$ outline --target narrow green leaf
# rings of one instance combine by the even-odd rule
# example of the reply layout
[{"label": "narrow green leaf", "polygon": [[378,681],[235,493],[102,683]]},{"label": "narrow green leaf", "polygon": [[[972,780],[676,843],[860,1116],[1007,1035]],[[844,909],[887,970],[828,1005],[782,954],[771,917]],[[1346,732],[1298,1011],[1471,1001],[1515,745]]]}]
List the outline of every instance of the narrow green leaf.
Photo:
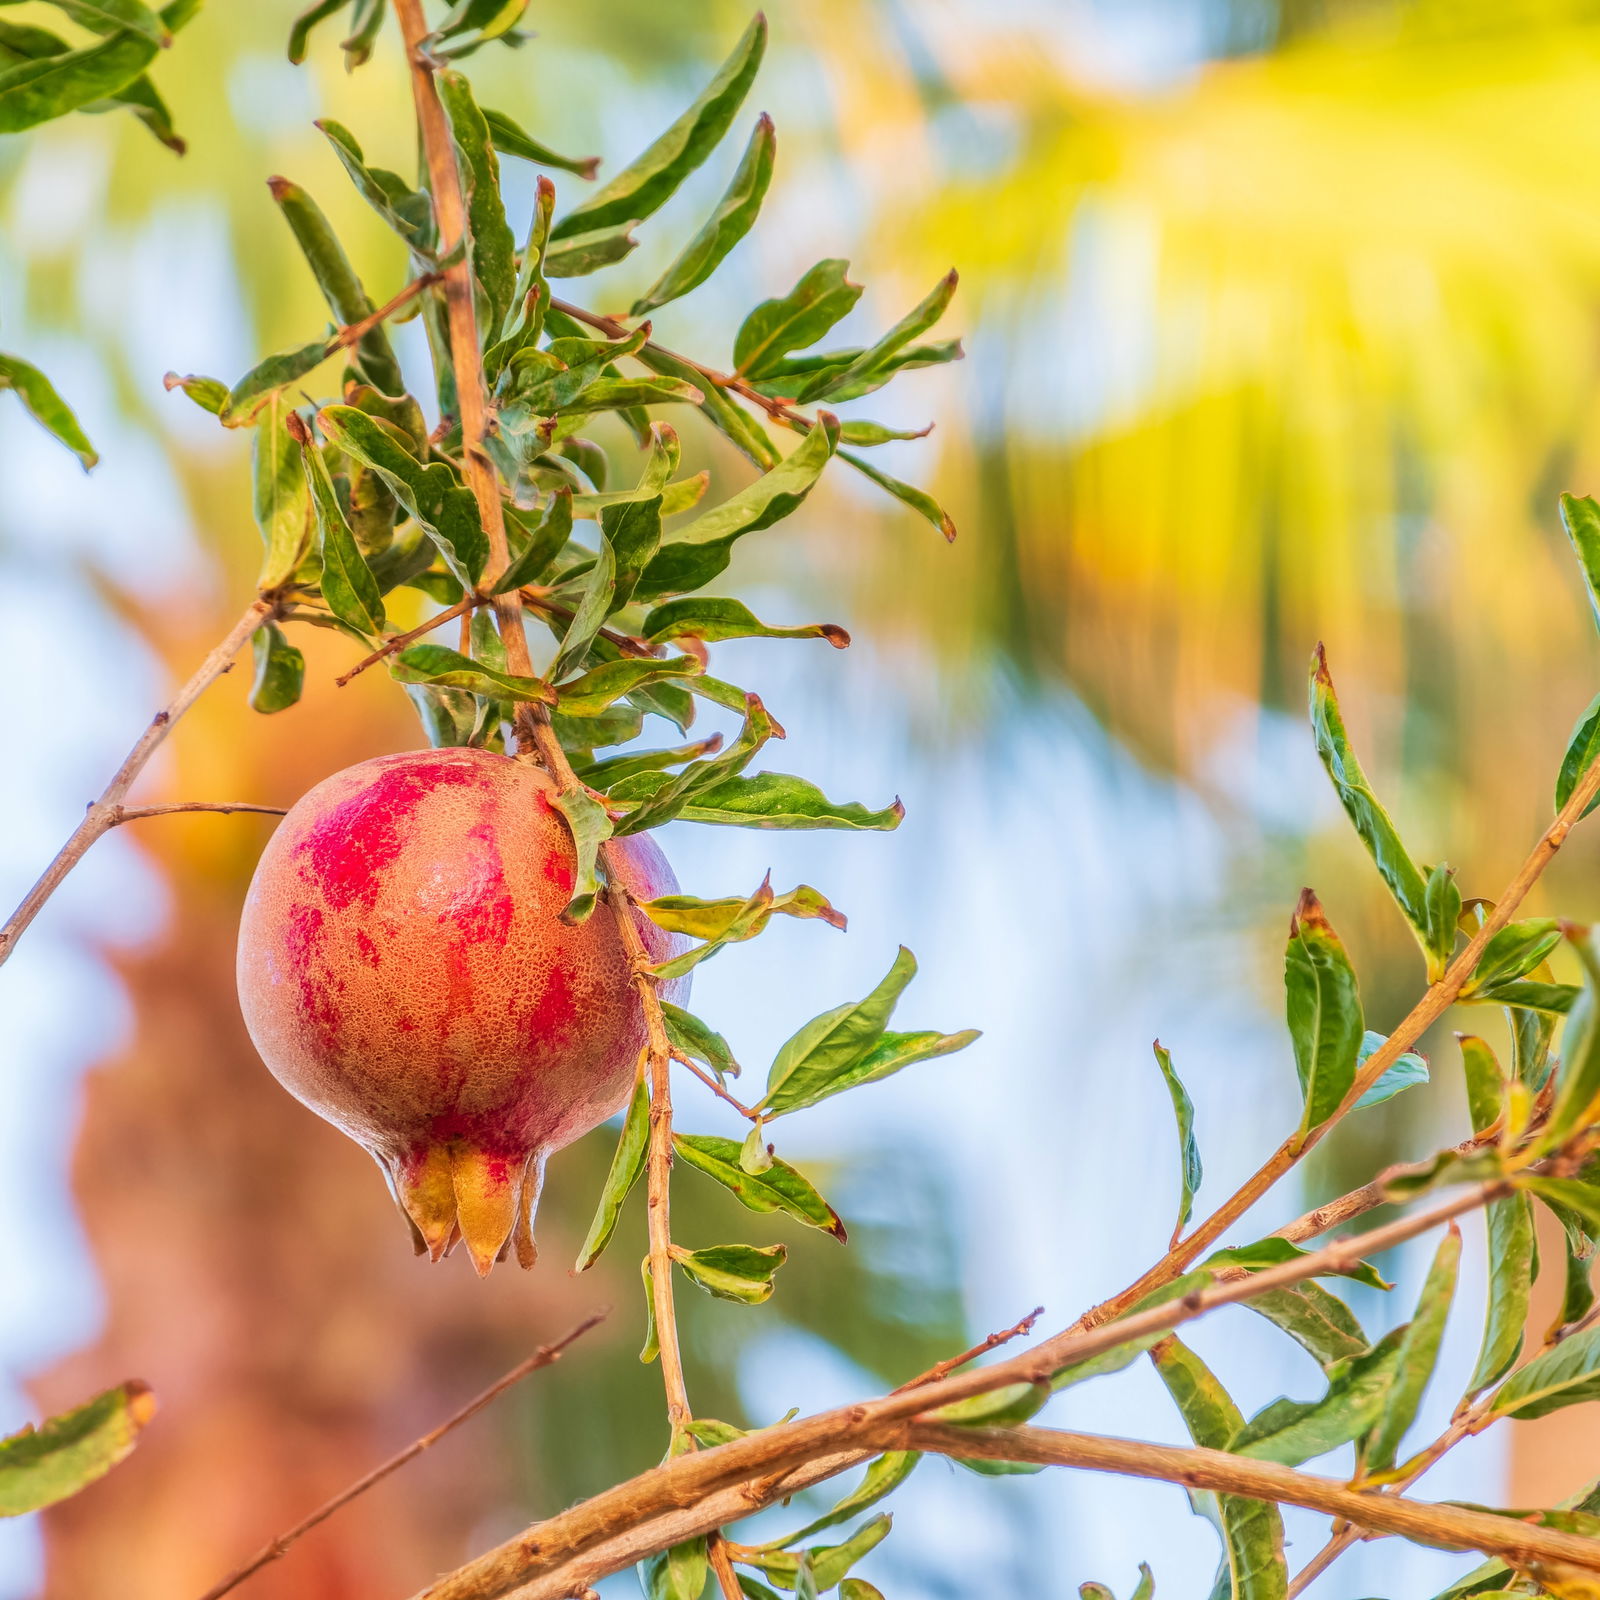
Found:
[{"label": "narrow green leaf", "polygon": [[639,1573],[646,1600],[698,1600],[704,1591],[709,1573],[705,1538],[701,1536],[672,1547],[666,1551],[648,1557],[639,1564]]},{"label": "narrow green leaf", "polygon": [[762,424],[732,399],[727,391],[680,357],[660,347],[646,344],[638,353],[637,360],[660,374],[677,378],[701,388],[700,413],[755,465],[765,470],[775,467],[781,457]]},{"label": "narrow green leaf", "polygon": [[291,27],[288,44],[288,59],[292,64],[299,65],[304,61],[311,31],[321,22],[347,8],[352,0],[313,0],[297,15]]},{"label": "narrow green leaf", "polygon": [[1287,1016],[1304,1103],[1301,1135],[1321,1125],[1334,1113],[1353,1083],[1364,1030],[1357,980],[1341,943],[1311,890],[1305,889],[1292,919],[1285,959]]},{"label": "narrow green leaf", "polygon": [[594,179],[600,163],[597,157],[573,158],[560,155],[547,145],[530,135],[505,113],[483,106],[482,114],[495,147],[501,154],[514,156],[539,165],[569,172],[588,180]]},{"label": "narrow green leaf", "polygon": [[1424,1393],[1433,1374],[1458,1278],[1461,1243],[1460,1229],[1452,1222],[1439,1246],[1421,1291],[1415,1313],[1400,1343],[1397,1372],[1365,1455],[1365,1468],[1370,1471],[1384,1471],[1394,1466],[1403,1438],[1414,1421]]},{"label": "narrow green leaf", "polygon": [[434,75],[448,117],[465,187],[473,270],[487,300],[486,330],[499,328],[511,303],[517,272],[515,239],[507,220],[501,195],[498,161],[488,125],[473,96],[468,79],[452,68]]},{"label": "narrow green leaf", "polygon": [[738,1077],[740,1069],[724,1038],[696,1016],[670,1002],[662,1001],[661,1006],[670,1041],[674,1047],[704,1063],[719,1075]]},{"label": "narrow green leaf", "polygon": [[1249,1309],[1267,1318],[1309,1352],[1325,1370],[1343,1360],[1362,1353],[1371,1346],[1355,1315],[1344,1302],[1317,1283],[1308,1282],[1254,1296],[1242,1303]]},{"label": "narrow green leaf", "polygon": [[776,1272],[786,1259],[787,1249],[782,1243],[764,1247],[730,1244],[693,1251],[674,1248],[673,1259],[695,1285],[714,1297],[751,1305],[763,1303],[774,1292]]},{"label": "narrow green leaf", "polygon": [[1480,1134],[1493,1127],[1504,1112],[1507,1080],[1490,1046],[1480,1037],[1458,1033],[1456,1037],[1462,1054],[1470,1122],[1474,1134]]},{"label": "narrow green leaf", "polygon": [[352,71],[369,60],[387,13],[386,0],[357,0],[351,33],[341,44],[345,57],[346,71]]},{"label": "narrow green leaf", "polygon": [[468,588],[476,585],[487,559],[488,547],[472,492],[461,483],[453,468],[442,462],[423,463],[378,420],[349,405],[332,405],[322,408],[318,418],[326,434],[340,449],[377,473],[404,508],[433,539],[454,575]]},{"label": "narrow green leaf", "polygon": [[[301,440],[302,464],[311,493],[313,511],[318,532],[318,549],[322,568],[320,586],[325,601],[336,618],[370,639],[380,635],[385,623],[384,607],[377,583],[357,546],[320,451],[310,443],[308,433]],[[431,649],[440,647],[420,646],[416,649]]]},{"label": "narrow green leaf", "polygon": [[[595,560],[583,578],[572,608],[572,614],[550,669],[552,679],[560,679],[579,667],[586,657],[613,606],[615,583],[615,559],[610,543],[603,540]],[[563,705],[566,715],[582,715],[581,711]]]},{"label": "narrow green leaf", "polygon": [[[1223,1543],[1232,1600],[1284,1600],[1288,1587],[1282,1516],[1275,1504],[1220,1494],[1212,1498]],[[1244,1420],[1232,1398],[1203,1361],[1177,1338],[1168,1336],[1152,1348],[1151,1357],[1195,1444],[1204,1448],[1224,1450],[1244,1426]]]},{"label": "narrow green leaf", "polygon": [[594,1218],[573,1269],[580,1273],[591,1267],[604,1251],[614,1234],[624,1201],[645,1168],[649,1137],[649,1095],[642,1073],[637,1080]]},{"label": "narrow green leaf", "polygon": [[[303,253],[328,306],[341,325],[353,324],[369,316],[375,308],[325,215],[303,188],[279,176],[269,180],[269,189]],[[351,355],[363,377],[385,395],[402,395],[405,387],[399,364],[383,326],[379,324],[365,332]],[[297,355],[309,359],[309,348]]]},{"label": "narrow green leaf", "polygon": [[74,414],[41,370],[16,356],[0,354],[0,389],[9,389],[15,392],[30,415],[60,442],[76,455],[86,470],[93,467],[98,461],[97,453],[80,426]]},{"label": "narrow green leaf", "polygon": [[642,686],[665,680],[687,678],[701,671],[697,658],[685,655],[662,658],[629,658],[604,662],[576,678],[556,686],[560,712],[569,717],[591,717],[601,714],[623,696]]},{"label": "narrow green leaf", "polygon": [[344,125],[332,119],[319,119],[314,124],[326,137],[360,194],[385,222],[420,255],[431,256],[435,242],[435,228],[431,204],[426,193],[413,189],[395,173],[386,169],[368,166],[361,145]]},{"label": "narrow green leaf", "polygon": [[476,724],[478,703],[473,696],[463,691],[426,685],[406,684],[405,691],[418,714],[430,746],[434,748],[455,748],[469,746]]},{"label": "narrow green leaf", "polygon": [[808,1179],[788,1163],[774,1158],[760,1173],[751,1173],[741,1166],[739,1141],[714,1136],[674,1134],[674,1145],[678,1158],[723,1186],[749,1210],[759,1213],[780,1212],[845,1242],[847,1237],[845,1225]]},{"label": "narrow green leaf", "polygon": [[273,592],[289,581],[309,551],[315,527],[310,491],[299,447],[287,428],[293,407],[281,393],[269,400],[258,415],[253,443],[253,510],[266,548],[257,582],[262,593]]},{"label": "narrow green leaf", "polygon": [[1303,1403],[1280,1398],[1246,1423],[1227,1448],[1234,1453],[1295,1467],[1366,1434],[1382,1414],[1396,1376],[1405,1327],[1391,1331],[1370,1350],[1332,1368],[1326,1394],[1318,1400]]},{"label": "narrow green leaf", "polygon": [[952,269],[918,305],[873,345],[865,349],[838,374],[823,373],[801,386],[797,398],[800,403],[836,396],[859,379],[868,378],[883,370],[899,353],[931,328],[942,316],[956,290],[959,275]]},{"label": "narrow green leaf", "polygon": [[[1100,1354],[1083,1359],[1057,1371],[1051,1379],[1052,1388],[1057,1392],[1095,1378],[1116,1373],[1130,1365],[1142,1354],[1171,1335],[1165,1330],[1135,1335]],[[1191,1271],[1146,1295],[1126,1315],[1150,1309],[1212,1286],[1215,1280],[1209,1268]]]},{"label": "narrow green leaf", "polygon": [[684,179],[704,161],[726,133],[757,72],[765,49],[767,30],[765,19],[758,14],[706,89],[663,135],[595,194],[568,213],[556,225],[553,236],[563,240],[608,225],[647,218],[673,194]]},{"label": "narrow green leaf", "polygon": [[600,846],[612,835],[612,823],[604,807],[582,787],[559,790],[552,802],[565,818],[574,840],[576,855],[573,893],[562,913],[562,921],[576,925],[588,919],[596,906],[601,889],[598,873],[598,854]]},{"label": "narrow green leaf", "polygon": [[879,469],[876,465],[849,451],[841,449],[838,453],[840,457],[891,495],[916,511],[941,531],[948,542],[953,542],[957,536],[958,530],[953,520],[930,494]]},{"label": "narrow green leaf", "polygon": [[809,269],[787,295],[760,303],[747,317],[736,335],[733,353],[735,368],[742,376],[758,378],[790,352],[814,344],[855,307],[863,288],[847,280],[848,261],[829,257]]},{"label": "narrow green leaf", "polygon": [[[895,1451],[879,1456],[869,1464],[860,1483],[828,1512],[788,1536],[770,1541],[764,1548],[771,1550],[782,1549],[846,1521],[885,1498],[907,1480],[922,1457],[917,1451]],[[846,1580],[857,1583],[861,1580]]]},{"label": "narrow green leaf", "polygon": [[286,388],[293,385],[330,357],[330,345],[326,337],[305,345],[269,355],[237,381],[218,415],[225,427],[251,426],[265,407]]},{"label": "narrow green leaf", "polygon": [[1583,966],[1583,988],[1570,1010],[1563,1036],[1560,1062],[1556,1072],[1555,1097],[1540,1140],[1542,1148],[1555,1149],[1575,1131],[1591,1120],[1591,1110],[1600,1094],[1600,1026],[1596,1026],[1596,992],[1600,985],[1600,952],[1596,948],[1593,928],[1568,927],[1567,939]]},{"label": "narrow green leaf", "polygon": [[1049,1401],[1052,1392],[1048,1382],[1017,1382],[946,1404],[929,1413],[930,1419],[959,1426],[990,1427],[1014,1426],[1029,1420]]},{"label": "narrow green leaf", "polygon": [[1317,749],[1347,815],[1429,958],[1429,978],[1434,981],[1443,970],[1435,949],[1430,948],[1431,930],[1427,884],[1408,854],[1388,813],[1378,800],[1350,744],[1323,648],[1320,643],[1313,659],[1309,693],[1310,714]]},{"label": "narrow green leaf", "polygon": [[[1244,1246],[1218,1249],[1205,1258],[1201,1266],[1217,1268],[1229,1267],[1257,1271],[1304,1259],[1310,1253],[1291,1241],[1274,1235]],[[1359,1262],[1352,1266],[1333,1270],[1328,1274],[1347,1277],[1375,1289],[1386,1290],[1392,1287],[1369,1262]]]},{"label": "narrow green leaf", "polygon": [[844,1579],[839,1588],[839,1600],[886,1600],[879,1589],[867,1581],[852,1577]]},{"label": "narrow green leaf", "polygon": [[[611,610],[619,610],[629,604],[642,574],[660,545],[663,496],[659,493],[645,498],[613,504],[602,509],[600,519],[605,544],[613,554],[615,574],[611,595]],[[671,434],[675,445],[676,434],[664,424],[654,424],[655,428]]]},{"label": "narrow green leaf", "polygon": [[[1559,812],[1564,808],[1581,779],[1600,752],[1600,695],[1596,695],[1573,727],[1558,775],[1555,790],[1555,809]],[[1583,815],[1587,817],[1600,803],[1599,795],[1585,807]]]},{"label": "narrow green leaf", "polygon": [[17,133],[116,94],[142,75],[158,54],[158,44],[136,31],[119,31],[91,46],[20,62],[0,72],[0,133]]},{"label": "narrow green leaf", "polygon": [[1577,1403],[1600,1397],[1600,1328],[1591,1329],[1574,1335],[1542,1353],[1511,1375],[1492,1397],[1493,1415],[1525,1419],[1536,1418]]},{"label": "narrow green leaf", "polygon": [[131,1452],[141,1431],[157,1409],[153,1394],[143,1382],[131,1381],[101,1394],[82,1406],[0,1440],[0,1518],[33,1512],[69,1497],[104,1475]]},{"label": "narrow green leaf", "polygon": [[1562,520],[1584,576],[1596,625],[1600,628],[1600,506],[1593,498],[1563,494],[1560,498],[1560,512]]},{"label": "narrow green leaf", "polygon": [[641,626],[641,636],[656,644],[673,638],[692,637],[710,643],[734,638],[825,639],[836,648],[846,648],[850,642],[849,634],[836,624],[824,623],[790,626],[773,626],[759,620],[742,602],[731,599],[695,596],[667,602],[652,609]]},{"label": "narrow green leaf", "polygon": [[398,682],[459,689],[489,698],[525,703],[552,703],[553,691],[543,680],[501,672],[443,645],[424,643],[407,647],[393,658],[391,672]]},{"label": "narrow green leaf", "polygon": [[1429,970],[1442,972],[1449,964],[1457,941],[1462,902],[1459,888],[1456,884],[1453,870],[1443,863],[1428,870],[1425,887],[1424,906],[1428,926],[1424,943],[1429,959]]},{"label": "narrow green leaf", "polygon": [[877,391],[901,372],[955,361],[965,358],[961,340],[955,339],[906,347],[869,374],[862,374],[843,385],[836,382],[863,353],[860,348],[843,349],[774,361],[763,377],[749,380],[754,388],[764,395],[792,401],[797,392],[812,383],[830,379],[826,397],[831,404],[841,404]]},{"label": "narrow green leaf", "polygon": [[305,671],[304,654],[288,642],[287,637],[274,623],[268,622],[256,630],[252,637],[254,676],[249,702],[252,708],[259,713],[270,714],[293,706],[301,697]]},{"label": "narrow green leaf", "polygon": [[544,272],[550,278],[571,278],[585,276],[623,259],[638,246],[632,232],[635,222],[629,221],[614,227],[552,240],[544,259]]},{"label": "narrow green leaf", "polygon": [[708,219],[652,287],[632,305],[629,315],[636,318],[684,295],[706,281],[753,225],[772,178],[777,141],[772,120],[764,112],[759,118],[731,182]]},{"label": "narrow green leaf", "polygon": [[695,795],[678,813],[684,820],[715,824],[787,829],[836,828],[893,831],[902,819],[905,811],[899,802],[875,812],[857,803],[831,803],[813,784],[785,774],[761,773],[754,776],[729,779]]},{"label": "narrow green leaf", "polygon": [[1499,1379],[1508,1370],[1521,1350],[1529,1309],[1535,1249],[1531,1200],[1525,1193],[1492,1202],[1487,1209],[1487,1233],[1490,1280],[1486,1322],[1479,1358],[1466,1392],[1474,1395]]},{"label": "narrow green leaf", "polygon": [[1560,926],[1554,919],[1536,918],[1512,922],[1491,937],[1462,993],[1462,998],[1495,998],[1501,985],[1521,979],[1542,963],[1561,942]]},{"label": "narrow green leaf", "polygon": [[1194,1130],[1194,1109],[1192,1101],[1172,1065],[1170,1053],[1156,1040],[1153,1045],[1155,1058],[1167,1087],[1177,1123],[1180,1163],[1180,1191],[1175,1238],[1192,1217],[1194,1196],[1201,1184],[1203,1172],[1200,1154]]},{"label": "narrow green leaf", "polygon": [[163,386],[167,391],[180,390],[200,408],[215,416],[219,415],[227,401],[229,390],[227,385],[219,380],[195,374],[183,375],[170,371],[164,375]]},{"label": "narrow green leaf", "polygon": [[[909,430],[894,429],[879,423],[863,419],[852,419],[844,422],[841,428],[841,444],[859,447],[875,447],[894,442],[907,442],[927,437],[934,427],[931,423],[919,429]],[[850,458],[854,464],[863,465],[855,458]]]}]

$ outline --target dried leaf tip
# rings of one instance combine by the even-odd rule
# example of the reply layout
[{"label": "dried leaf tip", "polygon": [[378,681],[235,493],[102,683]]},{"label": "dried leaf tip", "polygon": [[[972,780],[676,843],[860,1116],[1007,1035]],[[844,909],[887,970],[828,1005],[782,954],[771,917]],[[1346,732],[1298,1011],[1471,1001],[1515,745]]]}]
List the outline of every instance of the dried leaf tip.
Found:
[{"label": "dried leaf tip", "polygon": [[1560,919],[1558,924],[1563,937],[1574,944],[1586,941],[1590,936],[1592,925]]},{"label": "dried leaf tip", "polygon": [[126,1397],[126,1407],[129,1418],[136,1428],[143,1428],[152,1420],[158,1409],[157,1397],[148,1384],[138,1379],[130,1379],[122,1386]]},{"label": "dried leaf tip", "polygon": [[1291,918],[1290,937],[1298,937],[1304,929],[1328,937],[1336,937],[1319,900],[1310,887],[1304,887]]}]

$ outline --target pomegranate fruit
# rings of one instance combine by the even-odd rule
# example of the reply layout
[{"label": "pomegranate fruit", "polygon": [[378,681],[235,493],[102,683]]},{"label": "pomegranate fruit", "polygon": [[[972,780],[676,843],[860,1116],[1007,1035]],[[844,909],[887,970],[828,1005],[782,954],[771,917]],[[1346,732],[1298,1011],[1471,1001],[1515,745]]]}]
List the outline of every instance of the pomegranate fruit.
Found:
[{"label": "pomegranate fruit", "polygon": [[[383,1170],[421,1251],[436,1260],[462,1238],[482,1275],[514,1245],[521,1265],[533,1264],[532,1218],[547,1156],[617,1112],[629,1097],[647,1030],[615,920],[604,903],[579,926],[560,920],[575,879],[575,849],[565,821],[551,803],[554,784],[540,768],[479,749],[436,749],[381,757],[344,769],[311,789],[284,818],[259,861],[245,903],[238,949],[238,986],[246,1027],[269,1069],[294,1096],[368,1149]],[[677,890],[673,874],[653,840],[640,836],[620,840],[623,884],[641,900]],[[651,958],[666,959],[685,944],[633,913]],[[669,1000],[686,985],[681,981],[662,985]]]}]

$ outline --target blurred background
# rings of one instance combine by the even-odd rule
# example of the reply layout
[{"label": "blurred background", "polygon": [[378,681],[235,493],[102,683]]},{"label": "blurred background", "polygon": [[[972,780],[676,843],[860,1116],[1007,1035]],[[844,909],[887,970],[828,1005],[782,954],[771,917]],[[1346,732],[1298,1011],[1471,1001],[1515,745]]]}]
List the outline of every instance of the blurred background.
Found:
[{"label": "blurred background", "polygon": [[[779,762],[842,797],[909,808],[894,836],[763,835],[674,824],[664,842],[690,892],[746,892],[764,872],[821,886],[852,926],[786,925],[698,970],[695,1003],[756,1072],[800,1021],[875,982],[904,938],[923,966],[901,1009],[911,1026],[983,1027],[979,1045],[779,1126],[780,1152],[817,1173],[853,1240],[797,1239],[776,1298],[760,1312],[682,1295],[696,1409],[751,1424],[890,1386],[1041,1302],[1059,1327],[1165,1248],[1177,1163],[1149,1041],[1159,1033],[1194,1095],[1212,1203],[1273,1147],[1298,1112],[1279,977],[1285,921],[1301,884],[1314,884],[1357,960],[1372,1026],[1392,1026],[1421,988],[1420,958],[1333,802],[1304,725],[1305,662],[1324,639],[1356,739],[1417,860],[1455,863],[1465,894],[1495,895],[1544,823],[1565,735],[1600,678],[1600,653],[1554,500],[1600,481],[1600,4],[1535,0],[771,0],[773,44],[751,106],[776,118],[780,168],[761,223],[706,289],[659,315],[663,339],[718,363],[740,315],[823,256],[849,256],[868,293],[842,335],[886,327],[954,262],[966,362],[909,376],[859,410],[934,435],[880,452],[886,468],[934,487],[963,530],[955,546],[854,478],[834,477],[784,529],[739,547],[763,617],[845,624],[856,645],[721,645],[718,671],[760,691],[791,732]],[[232,988],[232,929],[267,819],[194,815],[144,822],[97,845],[0,973],[7,1051],[0,1145],[0,1433],[133,1374],[156,1386],[163,1409],[130,1463],[48,1516],[0,1523],[0,1597],[183,1600],[596,1304],[616,1306],[605,1329],[252,1580],[259,1600],[400,1596],[532,1519],[653,1462],[663,1446],[657,1371],[638,1365],[640,1219],[589,1276],[567,1275],[611,1151],[603,1130],[552,1163],[533,1275],[416,1263],[368,1159],[277,1089],[245,1040]],[[334,115],[385,165],[411,167],[409,96],[393,37],[348,77],[330,24],[300,69],[283,58],[293,4],[211,5],[157,69],[190,153],[178,160],[127,116],[77,117],[0,143],[0,341],[53,375],[103,454],[90,477],[7,402],[0,420],[0,630],[7,673],[0,900],[20,897],[161,699],[237,614],[255,573],[246,440],[161,387],[167,368],[236,378],[263,352],[317,337],[326,313],[263,181],[281,171],[316,195],[380,300],[405,281],[402,255],[350,188],[310,121]],[[1165,1600],[1209,1595],[1217,1542],[1176,1489],[1059,1473],[991,1482],[930,1461],[898,1498],[897,1534],[860,1569],[896,1600],[1072,1595],[1091,1577],[1127,1593],[1146,1559]],[[624,163],[689,101],[748,18],[726,0],[550,2],[530,13],[540,37],[469,64],[480,94],[562,149]],[[184,721],[139,796],[288,802],[331,769],[422,740],[405,700],[375,672],[335,691],[355,647],[315,638],[305,702],[258,719],[237,671]],[[1343,1131],[1233,1242],[1465,1129],[1454,1042],[1437,1032],[1432,1084]],[[1596,1476],[1595,1412],[1583,1408],[1476,1440],[1424,1481],[1430,1496],[1545,1505]],[[1245,1408],[1320,1391],[1314,1364],[1245,1310],[1229,1310],[1193,1336]],[[622,309],[695,227],[737,156],[732,139],[615,270],[581,286],[598,310]],[[1144,1366],[1061,1396],[1045,1420],[1176,1441],[1182,1427]],[[1390,1542],[1360,1547],[1310,1592],[1424,1598],[1472,1563]],[[1443,1423],[1477,1350],[1482,1267],[1471,1269],[1420,1429]],[[1600,843],[1579,832],[1530,909],[1600,912]],[[677,1181],[680,1237],[708,1244],[752,1220],[691,1172]],[[1370,1329],[1405,1317],[1427,1254],[1388,1262],[1397,1304],[1353,1290]],[[731,489],[749,470],[690,426],[685,445]],[[684,1086],[684,1123],[729,1132],[716,1102]],[[1295,1566],[1322,1542],[1319,1518],[1289,1514]],[[532,172],[507,162],[514,211],[531,202]]]}]

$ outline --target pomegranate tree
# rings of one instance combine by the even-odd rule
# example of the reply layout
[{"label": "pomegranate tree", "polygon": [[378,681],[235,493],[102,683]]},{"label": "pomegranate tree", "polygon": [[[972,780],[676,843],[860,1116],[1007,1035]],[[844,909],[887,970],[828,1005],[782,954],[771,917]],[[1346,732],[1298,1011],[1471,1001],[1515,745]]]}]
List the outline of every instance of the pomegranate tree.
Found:
[{"label": "pomegranate tree", "polygon": [[[247,1027],[266,1064],[291,1093],[366,1147],[383,1169],[412,1228],[417,1249],[437,1259],[462,1239],[481,1275],[514,1244],[520,1264],[534,1264],[532,1220],[546,1157],[624,1107],[647,1036],[642,1008],[614,919],[600,914],[574,926],[560,917],[574,886],[575,852],[569,827],[549,802],[554,783],[541,768],[480,749],[439,749],[380,757],[338,772],[313,788],[292,808],[261,857],[246,901],[238,949],[239,990]],[[649,836],[637,836],[619,850],[622,881],[631,894],[646,900],[678,887],[663,856]],[[652,957],[666,960],[685,942],[635,914]],[[689,984],[686,978],[662,986],[668,1000]]]}]

